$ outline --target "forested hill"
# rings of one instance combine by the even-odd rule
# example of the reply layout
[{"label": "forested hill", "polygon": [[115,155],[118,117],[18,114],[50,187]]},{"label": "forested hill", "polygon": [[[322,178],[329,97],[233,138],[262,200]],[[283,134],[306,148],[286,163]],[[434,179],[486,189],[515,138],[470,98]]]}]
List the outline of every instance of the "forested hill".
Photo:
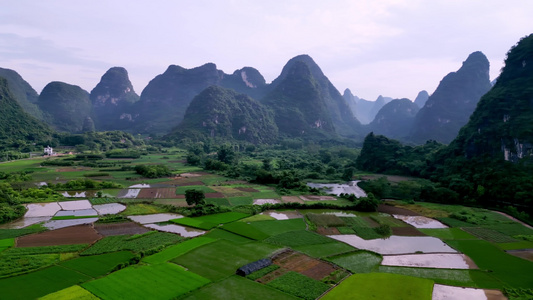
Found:
[{"label": "forested hill", "polygon": [[6,79],[10,90],[13,95],[15,99],[24,111],[38,119],[42,119],[42,113],[37,105],[38,95],[36,91],[32,88],[30,84],[23,79],[16,71],[10,69],[0,68],[0,76]]},{"label": "forested hill", "polygon": [[238,93],[232,90],[223,88],[218,86],[211,86],[203,91],[197,96],[193,100],[187,109],[184,120],[164,138],[172,140],[179,140],[188,139],[194,141],[203,141],[211,138],[218,139],[247,141],[255,144],[270,143],[276,140],[278,135],[278,129],[275,124],[272,112],[255,100],[246,95]]},{"label": "forested hill", "polygon": [[45,144],[51,139],[52,131],[45,124],[24,112],[9,89],[7,80],[0,77],[0,106],[1,110],[0,117],[0,150],[4,150],[8,148],[13,149],[13,148],[24,149],[26,145],[39,144]]},{"label": "forested hill", "polygon": [[489,78],[489,61],[482,52],[473,52],[463,63],[461,68],[456,72],[450,73],[444,77],[435,91],[428,99],[424,106],[420,110],[416,117],[411,134],[410,140],[416,143],[423,143],[428,140],[436,140],[443,143],[449,143],[455,138],[461,127],[467,123],[470,116],[475,109],[480,98],[492,87]]}]

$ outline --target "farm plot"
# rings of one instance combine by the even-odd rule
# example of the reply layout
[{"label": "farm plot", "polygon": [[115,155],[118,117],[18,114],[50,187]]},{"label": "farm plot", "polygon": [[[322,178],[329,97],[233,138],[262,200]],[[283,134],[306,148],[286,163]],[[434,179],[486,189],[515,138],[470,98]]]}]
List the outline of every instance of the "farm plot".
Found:
[{"label": "farm plot", "polygon": [[102,239],[80,254],[81,255],[94,255],[126,250],[137,252],[145,251],[162,247],[181,241],[183,238],[175,234],[153,231],[144,234],[134,235],[129,235],[109,236]]},{"label": "farm plot", "polygon": [[327,260],[332,262],[354,273],[366,273],[375,272],[382,260],[382,256],[379,255],[372,252],[364,251],[355,251],[351,252],[326,258]]},{"label": "farm plot", "polygon": [[417,252],[430,253],[456,253],[457,251],[446,245],[439,239],[431,237],[424,237],[396,236],[392,236],[386,239],[365,240],[355,235],[332,235],[331,238],[344,242],[356,248],[367,250],[382,254],[409,254]]},{"label": "farm plot", "polygon": [[515,239],[497,231],[491,229],[479,227],[465,227],[464,230],[469,233],[480,238],[490,242],[497,243],[511,243],[519,241]]},{"label": "farm plot", "polygon": [[447,228],[445,229],[420,229],[420,231],[428,235],[439,238],[440,239],[451,239],[455,240],[468,239],[476,239],[476,237],[466,232],[459,228]]},{"label": "farm plot", "polygon": [[273,263],[285,269],[299,273],[313,279],[317,280],[321,280],[339,269],[339,268],[333,265],[317,259],[311,257],[304,254],[289,250],[278,254],[272,259]]},{"label": "farm plot", "polygon": [[309,220],[317,226],[326,227],[339,227],[344,226],[346,225],[344,221],[339,217],[335,215],[331,214],[319,214],[310,213],[306,214],[306,216]]},{"label": "farm plot", "polygon": [[247,223],[243,222],[232,222],[234,223],[229,223],[222,226],[221,229],[255,240],[263,240],[269,237],[269,235],[265,233],[253,226]]},{"label": "farm plot", "polygon": [[49,203],[36,203],[28,204],[26,205],[27,211],[24,216],[28,218],[33,217],[51,217],[55,215],[60,209],[61,211],[61,206],[56,202],[53,202]]},{"label": "farm plot", "polygon": [[81,225],[79,226],[75,226],[29,235],[17,238],[17,247],[29,247],[48,246],[59,245],[82,244],[90,244],[100,239],[101,237],[90,225]]},{"label": "farm plot", "polygon": [[485,271],[475,270],[453,269],[441,269],[419,268],[403,267],[379,266],[377,271],[384,273],[389,273],[398,274],[422,278],[430,279],[439,284],[467,287],[498,288],[502,288],[502,283]]},{"label": "farm plot", "polygon": [[296,219],[303,219],[303,215],[296,211],[265,211],[260,214],[260,215],[264,215],[272,217],[271,219],[281,220]]},{"label": "farm plot", "polygon": [[170,205],[178,207],[187,207],[189,206],[186,201],[183,195],[183,198],[169,199],[157,199],[153,202],[159,204]]},{"label": "farm plot", "polygon": [[183,217],[182,215],[169,213],[160,213],[158,214],[140,215],[132,216],[128,216],[128,218],[135,222],[142,224],[157,223],[164,222],[168,222],[169,220],[181,218]]},{"label": "farm plot", "polygon": [[94,228],[100,235],[105,236],[125,235],[142,234],[148,232],[150,230],[133,222],[124,222],[122,223],[118,223],[94,224]]},{"label": "farm plot", "polygon": [[53,293],[47,295],[43,297],[39,298],[39,300],[75,300],[73,299],[82,300],[98,300],[99,298],[95,296],[88,291],[77,285],[72,286]]},{"label": "farm plot", "polygon": [[101,204],[93,205],[94,210],[96,210],[99,215],[116,214],[117,214],[125,210],[126,206],[122,204],[118,203],[104,203],[106,204]]},{"label": "farm plot", "polygon": [[314,257],[323,257],[352,251],[355,249],[348,245],[318,234],[304,230],[298,230],[283,233],[269,237],[264,242],[278,245],[291,247],[293,249]]},{"label": "farm plot", "polygon": [[216,228],[207,233],[202,237],[209,237],[209,238],[225,240],[229,241],[235,244],[242,244],[252,242],[253,240],[244,237],[239,235],[234,234],[230,232]]},{"label": "farm plot", "polygon": [[410,225],[416,228],[448,228],[447,226],[443,224],[436,220],[422,216],[410,216],[400,215],[394,214],[393,217],[397,219],[401,220]]},{"label": "farm plot", "polygon": [[383,256],[382,265],[391,266],[419,267],[428,268],[457,269],[473,269],[477,268],[471,259],[463,254],[445,254],[440,253],[436,254],[424,254],[402,255]]},{"label": "farm plot", "polygon": [[[102,299],[172,299],[196,289],[209,283],[209,280],[191,272],[185,270],[181,267],[173,264],[165,263],[146,266],[134,266],[126,268],[99,279],[82,284],[83,287]],[[158,287],[155,293],[154,287]]]},{"label": "farm plot", "polygon": [[170,260],[186,253],[194,249],[203,245],[208,244],[215,241],[215,239],[204,237],[200,237],[188,240],[178,244],[169,247],[160,252],[143,258],[142,261],[150,264],[154,264],[166,262]]},{"label": "farm plot", "polygon": [[513,250],[507,251],[507,253],[517,257],[519,257],[533,262],[533,250],[529,249],[525,249],[527,250]]},{"label": "farm plot", "polygon": [[251,222],[250,221],[250,225],[263,232],[271,236],[276,235],[287,232],[299,230],[303,230],[307,227],[302,217],[298,219],[276,220],[259,221]]},{"label": "farm plot", "polygon": [[139,193],[136,198],[139,199],[167,199],[180,198],[179,195],[176,195],[176,189],[174,188],[143,188]]},{"label": "farm plot", "polygon": [[482,289],[478,289],[457,287],[435,284],[433,289],[432,296],[432,300],[460,299],[481,300],[491,299],[492,300],[506,300],[507,298],[499,291],[494,290],[492,291],[486,291]]},{"label": "farm plot", "polygon": [[184,218],[169,220],[177,224],[193,227],[205,230],[208,230],[217,226],[220,224],[223,224],[235,221],[250,216],[247,214],[235,212],[228,212],[219,214],[209,215],[193,218],[186,217]]},{"label": "farm plot", "polygon": [[73,217],[69,216],[71,217],[55,217],[51,219],[51,220],[44,223],[43,226],[51,230],[55,230],[64,228],[68,227],[84,225],[91,226],[88,224],[91,224],[97,221],[99,219],[96,217]]},{"label": "farm plot", "polygon": [[38,233],[46,230],[47,229],[38,224],[34,224],[24,228],[12,229],[0,229],[0,239],[14,238],[17,237],[26,235]]},{"label": "farm plot", "polygon": [[223,239],[218,241],[204,245],[174,259],[170,261],[181,265],[194,272],[214,281],[222,279],[234,274],[239,267],[262,258],[268,257],[271,253],[278,249],[278,247],[266,244],[256,242],[252,242],[244,244],[236,244]]},{"label": "farm plot", "polygon": [[193,228],[185,227],[180,225],[172,224],[162,224],[164,225],[156,224],[145,224],[146,227],[160,231],[178,234],[183,237],[196,237],[205,234],[205,231],[200,230]]},{"label": "farm plot", "polygon": [[[433,281],[426,279],[412,277],[394,274],[373,273],[367,274],[355,274],[349,277],[322,298],[327,300],[336,299],[367,299],[398,300],[403,299],[408,300],[412,299],[427,300],[431,300],[432,296]],[[385,286],[388,288],[383,288]]]},{"label": "farm plot", "polygon": [[305,299],[309,300],[316,299],[330,288],[330,286],[326,284],[303,275],[296,272],[288,272],[277,278],[267,283],[267,285],[292,295]]},{"label": "farm plot", "polygon": [[247,205],[251,205],[253,204],[253,200],[252,197],[248,196],[241,196],[237,197],[229,197],[228,200],[231,206]]},{"label": "farm plot", "polygon": [[61,266],[71,269],[92,277],[99,277],[104,275],[110,272],[118,265],[126,262],[135,256],[131,252],[127,251],[120,251],[122,252],[117,252],[99,255],[81,257],[66,261],[60,263]]},{"label": "farm plot", "polygon": [[293,300],[300,299],[264,285],[238,276],[231,276],[221,281],[211,284],[193,292],[190,296],[183,299],[188,300],[215,300],[238,299],[256,299],[260,294],[260,299],[265,300]]},{"label": "farm plot", "polygon": [[0,278],[8,277],[20,274],[26,273],[57,263],[59,260],[60,254],[36,254],[20,256],[21,255],[5,255],[3,252],[0,256]]},{"label": "farm plot", "polygon": [[[90,277],[69,269],[59,266],[54,266],[34,272],[18,276],[8,278],[0,280],[0,289],[2,292],[2,299],[34,299],[68,287],[91,279]],[[28,288],[28,283],[31,283],[31,288]]]},{"label": "farm plot", "polygon": [[186,190],[193,189],[200,190],[205,193],[207,194],[210,193],[217,193],[217,191],[216,191],[210,187],[208,187],[204,185],[189,185],[187,186],[180,186],[176,189],[175,194],[180,195],[185,195],[186,191]]}]

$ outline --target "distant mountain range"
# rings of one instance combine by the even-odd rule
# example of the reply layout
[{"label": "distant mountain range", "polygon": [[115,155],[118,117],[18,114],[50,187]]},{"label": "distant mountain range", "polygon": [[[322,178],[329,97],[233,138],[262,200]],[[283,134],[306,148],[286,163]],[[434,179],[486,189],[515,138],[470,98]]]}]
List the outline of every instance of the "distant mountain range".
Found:
[{"label": "distant mountain range", "polygon": [[[109,69],[90,93],[76,86],[61,82],[50,82],[39,95],[14,70],[0,69],[0,77],[5,77],[14,97],[26,112],[50,125],[54,130],[75,133],[94,130],[121,130],[133,133],[153,134],[162,136],[171,133],[168,137],[191,136],[191,132],[204,132],[204,128],[191,128],[199,122],[191,122],[192,116],[187,117],[188,109],[194,98],[211,86],[217,86],[223,89],[211,89],[209,95],[220,104],[220,99],[228,99],[226,115],[234,115],[231,106],[236,103],[234,96],[228,97],[228,89],[249,97],[259,104],[258,115],[272,115],[276,129],[276,137],[324,139],[342,137],[360,140],[370,131],[413,143],[424,143],[427,139],[448,143],[455,137],[461,126],[465,124],[480,98],[492,86],[488,80],[488,60],[480,51],[471,54],[458,71],[448,74],[431,96],[425,91],[419,92],[414,103],[407,99],[396,99],[380,96],[373,102],[355,96],[348,88],[341,95],[309,55],[300,55],[289,60],[279,75],[271,84],[267,84],[260,72],[252,67],[245,67],[229,74],[217,69],[216,64],[210,63],[191,69],[186,69],[176,65],[170,65],[165,72],[152,79],[139,96],[135,93],[126,69],[119,67]],[[272,141],[270,137],[251,139],[257,142]],[[178,134],[180,129],[187,129],[187,134]],[[189,120],[187,125],[179,126],[185,119]],[[232,134],[223,137],[239,138]]]}]

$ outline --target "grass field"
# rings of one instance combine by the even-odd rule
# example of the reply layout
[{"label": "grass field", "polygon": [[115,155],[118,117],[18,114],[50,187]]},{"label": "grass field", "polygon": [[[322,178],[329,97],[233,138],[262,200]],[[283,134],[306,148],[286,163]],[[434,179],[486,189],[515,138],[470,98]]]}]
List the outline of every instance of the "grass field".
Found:
[{"label": "grass field", "polygon": [[301,217],[296,219],[280,220],[274,220],[260,221],[250,222],[250,225],[265,233],[269,235],[275,235],[291,231],[300,230],[305,230],[306,226],[305,222]]},{"label": "grass field", "polygon": [[228,223],[219,228],[254,240],[263,240],[269,237],[269,235],[263,232],[252,225],[249,224],[244,222],[234,222],[232,223]]},{"label": "grass field", "polygon": [[153,264],[163,263],[186,253],[196,248],[201,246],[215,241],[216,240],[211,238],[205,237],[197,237],[169,247],[160,252],[143,258],[142,261],[146,263]]},{"label": "grass field", "polygon": [[392,300],[410,300],[414,299],[421,300],[432,300],[433,281],[426,279],[417,278],[394,274],[372,273],[368,274],[354,274],[344,281],[321,299],[331,300],[334,299],[340,299],[344,300],[351,299],[369,299]]},{"label": "grass field", "polygon": [[476,264],[480,269],[491,270],[491,275],[495,277],[510,286],[516,287],[529,288],[533,287],[533,276],[523,276],[529,273],[533,268],[533,262],[516,257],[506,253],[490,243],[482,240],[454,240],[446,242],[451,246],[469,256]]},{"label": "grass field", "polygon": [[122,251],[120,252],[116,252],[105,254],[81,257],[65,261],[59,264],[66,268],[71,269],[92,277],[99,277],[104,275],[112,271],[117,265],[128,262],[128,261],[135,256],[131,252],[127,251]]},{"label": "grass field", "polygon": [[248,196],[241,196],[237,197],[229,197],[228,199],[230,203],[232,206],[245,205],[252,205],[253,201],[252,197]]},{"label": "grass field", "polygon": [[191,272],[185,271],[182,267],[168,263],[145,266],[134,266],[126,268],[99,279],[82,284],[81,286],[102,299],[172,299],[196,289],[209,283],[209,280]]},{"label": "grass field", "polygon": [[325,244],[334,242],[335,241],[327,237],[322,236],[318,234],[304,230],[300,230],[298,231],[293,231],[284,233],[269,237],[265,242],[273,244],[282,246],[295,247],[309,245],[321,244]]},{"label": "grass field", "polygon": [[[2,291],[1,297],[3,300],[16,299],[34,299],[88,280],[92,278],[75,271],[64,268],[60,266],[54,266],[44,269],[23,275],[8,278],[0,280],[0,291]],[[31,288],[27,288],[29,283],[31,283]]]},{"label": "grass field", "polygon": [[312,300],[317,298],[330,288],[330,286],[326,284],[308,277],[299,273],[290,271],[286,273],[281,276],[276,278],[268,283],[267,285],[275,288],[289,294],[308,300]]},{"label": "grass field", "polygon": [[380,264],[382,260],[381,256],[372,252],[366,251],[357,251],[340,255],[328,257],[327,260],[332,262],[354,273],[366,273],[375,272]]},{"label": "grass field", "polygon": [[135,215],[153,214],[160,213],[168,212],[167,211],[159,206],[153,205],[152,204],[138,203],[133,204],[128,204],[126,210],[125,210],[119,214],[126,216]]},{"label": "grass field", "polygon": [[171,261],[177,264],[181,265],[194,272],[214,281],[223,279],[235,273],[238,268],[251,262],[267,257],[274,251],[278,249],[278,247],[266,244],[256,242],[252,242],[244,244],[235,244],[225,240],[220,240],[215,242],[199,247]]},{"label": "grass field", "polygon": [[420,228],[419,230],[424,233],[430,236],[436,237],[440,239],[451,239],[455,240],[468,239],[476,239],[476,237],[466,232],[459,228],[446,228],[430,229]]},{"label": "grass field", "polygon": [[235,275],[223,280],[206,286],[194,292],[190,295],[184,298],[186,300],[216,300],[239,299],[286,300],[293,300],[300,299],[264,285]]},{"label": "grass field", "polygon": [[252,242],[252,240],[247,238],[224,230],[218,229],[214,229],[209,232],[202,237],[206,237],[216,239],[221,239],[229,241],[236,244],[240,244]]},{"label": "grass field", "polygon": [[78,285],[72,286],[53,293],[47,295],[43,297],[39,298],[39,300],[98,300],[99,298],[95,296],[88,291],[84,289]]},{"label": "grass field", "polygon": [[293,247],[293,249],[299,251],[308,255],[312,257],[318,258],[322,258],[334,255],[350,252],[355,250],[355,248],[342,242],[334,241],[330,243],[320,244],[306,245]]},{"label": "grass field", "polygon": [[102,239],[97,242],[89,248],[81,253],[81,255],[94,255],[119,251],[127,250],[135,252],[139,252],[154,249],[178,242],[184,238],[174,234],[161,232],[150,232],[140,235],[127,235],[109,236]]}]

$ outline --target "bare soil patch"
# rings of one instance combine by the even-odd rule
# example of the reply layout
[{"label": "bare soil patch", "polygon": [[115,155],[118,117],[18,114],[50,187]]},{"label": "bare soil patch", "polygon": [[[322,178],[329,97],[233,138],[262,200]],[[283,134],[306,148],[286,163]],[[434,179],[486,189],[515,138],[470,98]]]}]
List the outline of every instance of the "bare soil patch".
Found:
[{"label": "bare soil patch", "polygon": [[133,222],[126,222],[122,223],[100,224],[95,224],[94,228],[100,235],[105,236],[110,236],[130,234],[141,234],[150,231],[150,230]]},{"label": "bare soil patch", "polygon": [[508,298],[499,290],[493,290],[485,289],[484,291],[487,298],[487,300],[507,300]]},{"label": "bare soil patch", "polygon": [[245,196],[247,195],[243,192],[235,188],[224,186],[213,186],[212,189],[225,195],[229,197],[234,197]]},{"label": "bare soil patch", "polygon": [[322,235],[336,235],[340,234],[339,230],[337,228],[333,227],[318,227],[317,230],[318,233]]},{"label": "bare soil patch", "polygon": [[300,198],[305,201],[330,201],[337,200],[335,197],[331,196],[327,196],[309,195],[304,195],[300,196]]},{"label": "bare soil patch", "polygon": [[421,232],[417,229],[413,227],[409,226],[405,227],[391,227],[393,235],[404,236],[425,236],[427,235]]},{"label": "bare soil patch", "polygon": [[189,207],[189,206],[184,199],[185,199],[185,196],[183,195],[177,195],[180,196],[184,196],[179,199],[159,199],[154,202],[157,203],[167,205],[172,205],[178,207]]},{"label": "bare soil patch", "polygon": [[17,238],[16,243],[16,247],[27,247],[50,246],[59,245],[82,244],[89,244],[98,240],[103,237],[93,228],[92,224],[88,225],[80,225],[58,229],[36,234],[33,234]]},{"label": "bare soil patch", "polygon": [[265,284],[273,280],[278,277],[279,277],[288,272],[289,272],[289,270],[281,268],[267,274],[264,276],[256,280],[257,282]]},{"label": "bare soil patch", "polygon": [[313,258],[301,253],[293,251],[285,251],[273,258],[273,263],[280,266],[282,268],[297,272],[319,281],[333,272],[339,269],[339,268],[320,260]]},{"label": "bare soil patch", "polygon": [[205,193],[205,198],[223,198],[225,197],[224,194],[223,194],[219,192],[215,193]]},{"label": "bare soil patch", "polygon": [[390,205],[382,204],[381,203],[378,207],[378,212],[384,213],[391,214],[410,216],[422,216],[416,212],[403,208]]},{"label": "bare soil patch", "polygon": [[291,202],[298,203],[304,203],[304,201],[297,196],[281,196],[282,202],[289,203],[293,203]]},{"label": "bare soil patch", "polygon": [[533,249],[527,249],[525,250],[510,250],[506,251],[507,253],[512,255],[518,257],[531,261],[533,261]]},{"label": "bare soil patch", "polygon": [[178,185],[181,186],[185,186],[202,185],[206,185],[201,181],[190,181],[186,182],[185,181],[181,182],[178,182]]},{"label": "bare soil patch", "polygon": [[[152,199],[169,199],[180,198],[176,194],[176,189],[174,188],[144,188],[146,189],[141,189],[137,198]],[[181,196],[185,196],[183,195],[178,195]]]},{"label": "bare soil patch", "polygon": [[250,193],[255,192],[259,192],[259,191],[253,188],[246,188],[240,187],[238,188],[234,188],[236,189],[243,192],[248,192]]}]

